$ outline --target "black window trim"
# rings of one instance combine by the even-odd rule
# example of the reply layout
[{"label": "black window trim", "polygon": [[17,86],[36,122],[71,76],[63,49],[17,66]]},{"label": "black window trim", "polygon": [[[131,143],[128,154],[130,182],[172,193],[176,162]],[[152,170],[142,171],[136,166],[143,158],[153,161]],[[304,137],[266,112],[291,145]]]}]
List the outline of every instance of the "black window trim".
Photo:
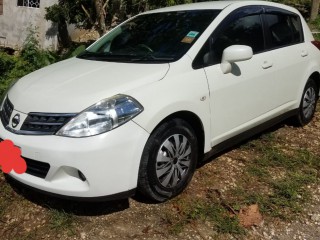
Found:
[{"label": "black window trim", "polygon": [[[265,8],[265,11],[263,15],[263,19],[265,32],[266,42],[266,51],[271,51],[287,47],[292,46],[303,43],[305,43],[304,31],[302,23],[301,18],[298,14],[282,9],[281,9],[274,7],[269,6]],[[273,47],[269,47],[267,46],[271,46],[271,35],[270,31],[267,26],[268,26],[267,20],[266,19],[266,15],[268,14],[281,15],[285,15],[293,17],[298,17],[299,20],[300,30],[302,34],[300,42],[291,43],[280,46]]]},{"label": "black window trim", "polygon": [[[220,31],[222,31],[228,24],[236,19],[238,19],[246,16],[259,15],[263,14],[264,10],[263,6],[257,5],[253,5],[249,6],[245,6],[237,9],[231,12],[214,30],[200,50],[194,59],[192,63],[192,66],[194,70],[210,66],[213,66],[211,65],[200,64],[198,63],[198,59],[203,57],[204,56],[200,56],[202,52],[202,50],[206,47],[205,45],[210,43],[207,42],[213,42]],[[263,28],[263,20],[260,15],[262,26]],[[262,51],[254,53],[257,54],[262,52],[264,51]],[[266,45],[266,43],[264,43],[264,48]],[[263,34],[265,34],[264,31],[263,29]],[[264,39],[265,41],[265,36]],[[215,65],[217,64],[212,64]]]},{"label": "black window trim", "polygon": [[[251,6],[245,6],[237,9],[230,13],[214,30],[197,54],[192,63],[192,68],[195,70],[215,65],[217,64],[210,65],[206,65],[199,62],[199,58],[203,58],[202,54],[202,50],[206,47],[206,45],[215,40],[215,36],[220,31],[234,19],[238,19],[242,17],[254,15],[260,15],[263,31],[264,47],[263,51],[255,52],[254,55],[259,54],[277,49],[295,45],[300,44],[305,42],[304,35],[304,31],[300,16],[297,14],[287,10],[271,6],[261,5],[253,5]],[[277,47],[271,48],[268,47],[270,43],[270,33],[267,27],[267,22],[264,14],[282,14],[291,16],[298,17],[300,23],[300,27],[302,34],[302,38],[301,42],[297,43],[293,43]]]}]

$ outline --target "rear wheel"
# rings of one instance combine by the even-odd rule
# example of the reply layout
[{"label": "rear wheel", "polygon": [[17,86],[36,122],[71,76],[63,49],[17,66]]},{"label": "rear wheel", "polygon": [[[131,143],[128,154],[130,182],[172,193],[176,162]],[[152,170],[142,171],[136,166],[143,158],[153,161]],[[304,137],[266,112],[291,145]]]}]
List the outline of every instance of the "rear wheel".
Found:
[{"label": "rear wheel", "polygon": [[309,123],[312,119],[314,115],[316,108],[317,101],[319,96],[319,91],[318,87],[316,83],[313,79],[309,79],[304,89],[299,108],[298,112],[295,119],[297,124],[301,126],[303,126]]},{"label": "rear wheel", "polygon": [[191,180],[196,167],[198,152],[198,144],[196,134],[190,125],[182,119],[173,119],[163,124],[154,131],[147,142],[142,156],[139,173],[138,186],[139,192],[151,199],[160,202],[162,202],[174,197],[183,191]]}]

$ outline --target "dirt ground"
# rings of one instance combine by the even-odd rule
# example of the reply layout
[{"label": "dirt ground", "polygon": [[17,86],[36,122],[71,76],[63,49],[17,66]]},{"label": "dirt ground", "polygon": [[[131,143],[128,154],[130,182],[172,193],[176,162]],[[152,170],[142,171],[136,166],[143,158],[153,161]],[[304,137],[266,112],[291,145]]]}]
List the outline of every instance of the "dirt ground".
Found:
[{"label": "dirt ground", "polygon": [[[224,153],[202,166],[197,170],[189,187],[178,197],[165,203],[159,204],[150,203],[142,198],[133,198],[111,202],[97,203],[79,203],[62,200],[39,194],[24,188],[5,179],[4,174],[0,174],[0,239],[88,239],[92,240],[113,239],[231,239],[262,239],[285,240],[301,239],[314,240],[320,239],[320,189],[319,182],[304,186],[311,194],[309,200],[302,205],[302,209],[297,213],[289,213],[289,218],[281,218],[262,213],[263,221],[246,229],[245,233],[225,232],[216,230],[214,224],[204,212],[191,211],[188,218],[181,217],[184,213],[186,208],[183,204],[196,199],[200,201],[207,197],[209,193],[214,191],[219,193],[221,198],[228,200],[231,196],[227,194],[229,190],[237,187],[243,177],[246,166],[256,157],[254,147],[250,146],[250,141],[259,141],[260,135],[253,139]],[[287,151],[294,149],[305,149],[320,158],[320,111],[318,110],[314,119],[310,124],[302,128],[297,128],[283,123],[263,135],[272,135],[274,144]],[[264,191],[259,184],[250,182],[257,192]],[[201,209],[195,202],[194,209]]]}]

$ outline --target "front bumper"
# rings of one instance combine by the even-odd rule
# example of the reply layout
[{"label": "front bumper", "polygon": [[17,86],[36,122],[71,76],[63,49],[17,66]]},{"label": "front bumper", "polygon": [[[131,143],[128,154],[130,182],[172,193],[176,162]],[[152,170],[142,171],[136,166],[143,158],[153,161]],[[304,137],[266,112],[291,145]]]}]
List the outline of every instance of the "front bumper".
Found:
[{"label": "front bumper", "polygon": [[[145,130],[132,121],[130,121],[122,126],[107,133],[87,138],[69,138],[52,135],[48,136],[39,136],[19,135],[12,133],[7,130],[0,124],[0,138],[12,140],[15,145],[21,148],[22,157],[50,164],[50,168],[45,178],[38,177],[25,173],[20,175],[12,171],[9,175],[16,180],[24,184],[36,189],[56,195],[64,196],[73,198],[100,198],[126,192],[136,188],[139,168],[142,152],[149,135]],[[79,175],[79,170],[84,175],[85,179]]]}]

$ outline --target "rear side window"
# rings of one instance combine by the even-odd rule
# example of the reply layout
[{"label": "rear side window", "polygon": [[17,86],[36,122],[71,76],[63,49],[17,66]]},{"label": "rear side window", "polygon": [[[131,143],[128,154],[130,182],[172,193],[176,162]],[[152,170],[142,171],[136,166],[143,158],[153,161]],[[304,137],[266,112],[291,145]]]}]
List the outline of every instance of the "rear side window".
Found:
[{"label": "rear side window", "polygon": [[301,22],[299,16],[282,14],[265,14],[265,18],[269,32],[269,39],[268,48],[276,48],[286,46],[303,42],[303,36]]}]

